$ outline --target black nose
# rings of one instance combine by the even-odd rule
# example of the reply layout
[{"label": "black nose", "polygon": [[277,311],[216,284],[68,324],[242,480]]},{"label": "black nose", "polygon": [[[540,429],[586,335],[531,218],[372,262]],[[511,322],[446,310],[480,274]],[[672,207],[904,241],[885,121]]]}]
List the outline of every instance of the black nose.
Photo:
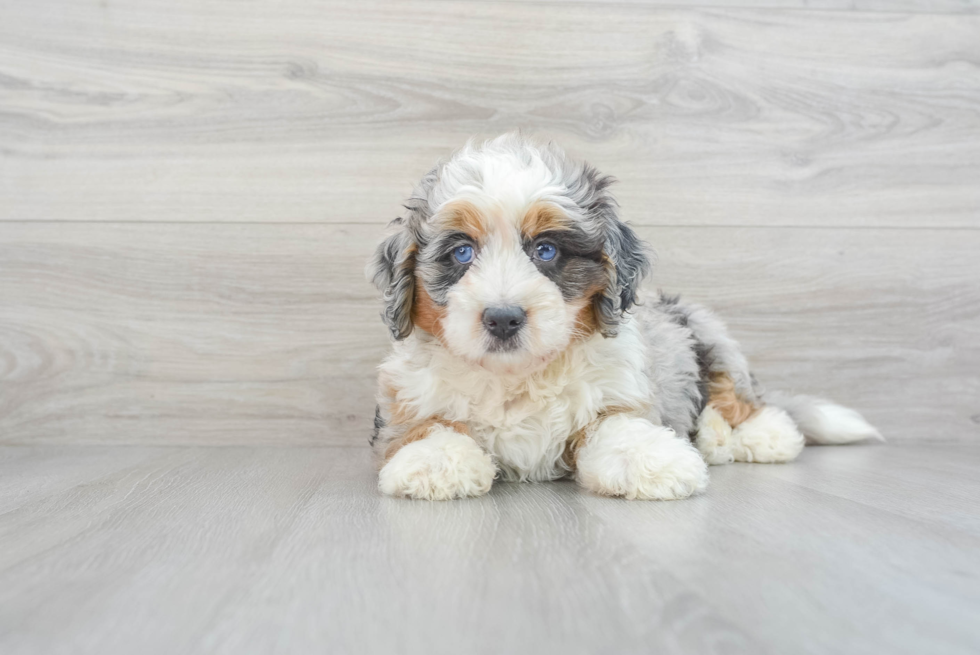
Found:
[{"label": "black nose", "polygon": [[487,308],[483,314],[483,324],[491,334],[502,340],[508,340],[517,333],[526,321],[526,312],[518,306],[507,306],[505,307],[495,307]]}]

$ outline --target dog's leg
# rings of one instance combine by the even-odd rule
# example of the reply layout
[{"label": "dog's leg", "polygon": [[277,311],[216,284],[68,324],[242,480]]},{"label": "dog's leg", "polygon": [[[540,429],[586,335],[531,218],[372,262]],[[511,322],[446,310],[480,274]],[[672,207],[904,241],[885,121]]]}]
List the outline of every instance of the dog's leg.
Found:
[{"label": "dog's leg", "polygon": [[685,498],[706,488],[708,481],[707,467],[701,456],[688,440],[679,438],[672,429],[655,425],[648,420],[623,414],[616,414],[602,419],[589,432],[575,453],[575,465],[578,480],[582,486],[598,494],[636,499],[650,499],[667,500]]},{"label": "dog's leg", "polygon": [[794,422],[786,412],[773,406],[762,406],[733,429],[721,413],[710,404],[705,407],[698,420],[695,443],[708,464],[716,465],[734,462],[781,463],[795,459],[804,448],[804,438]]},{"label": "dog's leg", "polygon": [[711,373],[708,388],[709,394],[708,401],[697,422],[695,441],[698,449],[709,464],[715,465],[733,462],[781,463],[795,459],[804,448],[804,438],[793,420],[784,410],[763,404],[757,399],[751,401],[739,394],[732,377],[724,372]]},{"label": "dog's leg", "polygon": [[727,464],[735,461],[735,456],[733,448],[732,428],[723,416],[711,405],[707,405],[698,419],[696,426],[695,444],[707,463],[711,465],[718,465]]},{"label": "dog's leg", "polygon": [[805,439],[792,419],[785,411],[773,406],[763,406],[760,410],[732,430],[732,451],[736,462],[783,463],[795,459],[804,448]]},{"label": "dog's leg", "polygon": [[464,425],[434,419],[430,419],[411,428],[401,437],[390,442],[385,452],[385,462],[379,473],[379,488],[384,494],[430,500],[442,500],[483,495],[489,491],[497,471],[491,458],[466,432]]}]

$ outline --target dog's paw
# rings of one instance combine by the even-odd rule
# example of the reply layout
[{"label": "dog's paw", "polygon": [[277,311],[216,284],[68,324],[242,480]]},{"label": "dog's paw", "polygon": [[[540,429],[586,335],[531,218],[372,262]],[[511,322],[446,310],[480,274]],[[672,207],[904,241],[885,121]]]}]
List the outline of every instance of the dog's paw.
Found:
[{"label": "dog's paw", "polygon": [[774,463],[788,462],[796,458],[804,448],[805,440],[794,422],[786,412],[773,406],[767,406],[734,429],[732,433],[732,450],[735,460],[741,462]]},{"label": "dog's paw", "polygon": [[579,451],[577,457],[578,480],[586,488],[598,494],[623,497],[631,499],[668,500],[685,498],[706,488],[708,483],[707,465],[698,451],[686,440],[680,438],[669,428],[654,425],[645,419],[617,415],[605,419]]},{"label": "dog's paw", "polygon": [[721,465],[731,463],[735,460],[733,449],[732,428],[716,409],[708,405],[703,410],[697,422],[696,445],[706,462],[710,465]]},{"label": "dog's paw", "polygon": [[496,471],[491,457],[471,438],[443,425],[435,425],[425,438],[405,445],[384,465],[379,474],[379,489],[383,494],[430,500],[442,500],[483,495],[490,490]]}]

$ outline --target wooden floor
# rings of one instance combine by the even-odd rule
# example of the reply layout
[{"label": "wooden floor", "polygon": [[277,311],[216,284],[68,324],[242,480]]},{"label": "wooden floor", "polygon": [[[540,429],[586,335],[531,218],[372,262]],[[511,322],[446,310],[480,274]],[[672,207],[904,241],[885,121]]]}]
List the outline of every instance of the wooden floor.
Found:
[{"label": "wooden floor", "polygon": [[367,448],[0,446],[0,651],[6,655],[70,653],[116,654],[231,653],[916,653],[976,653],[980,647],[980,477],[980,444],[808,448],[798,462],[782,466],[740,465],[716,468],[707,494],[680,502],[632,502],[591,496],[570,483],[498,484],[486,498],[435,503],[384,498],[377,494]]},{"label": "wooden floor", "polygon": [[[980,135],[980,0],[632,0],[518,1],[321,0],[245,3],[234,0],[12,0],[0,3],[0,654],[355,653],[975,653],[980,651]],[[379,497],[365,445],[373,417],[374,367],[388,347],[376,292],[363,279],[363,265],[418,177],[467,139],[517,129],[553,139],[615,177],[623,214],[660,254],[651,283],[714,307],[726,318],[765,386],[829,396],[860,409],[889,438],[889,445],[809,450],[794,465],[716,468],[708,495],[679,503],[629,503],[584,495],[573,484],[499,485],[486,499],[444,504],[403,502]]]}]

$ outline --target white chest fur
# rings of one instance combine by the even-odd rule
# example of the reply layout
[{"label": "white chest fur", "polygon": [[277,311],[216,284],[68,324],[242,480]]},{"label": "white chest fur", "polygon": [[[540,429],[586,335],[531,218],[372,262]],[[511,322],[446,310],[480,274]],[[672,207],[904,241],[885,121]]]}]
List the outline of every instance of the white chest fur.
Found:
[{"label": "white chest fur", "polygon": [[418,418],[438,417],[465,423],[474,439],[493,455],[505,479],[540,480],[553,479],[565,474],[560,462],[565,442],[571,434],[586,426],[608,407],[645,405],[651,393],[650,384],[644,372],[644,345],[634,322],[626,321],[616,338],[606,339],[598,335],[569,347],[542,370],[529,375],[505,376],[474,365],[451,354],[435,338],[413,336],[397,344],[393,353],[381,366],[382,374],[397,391],[397,401],[410,408]]}]

